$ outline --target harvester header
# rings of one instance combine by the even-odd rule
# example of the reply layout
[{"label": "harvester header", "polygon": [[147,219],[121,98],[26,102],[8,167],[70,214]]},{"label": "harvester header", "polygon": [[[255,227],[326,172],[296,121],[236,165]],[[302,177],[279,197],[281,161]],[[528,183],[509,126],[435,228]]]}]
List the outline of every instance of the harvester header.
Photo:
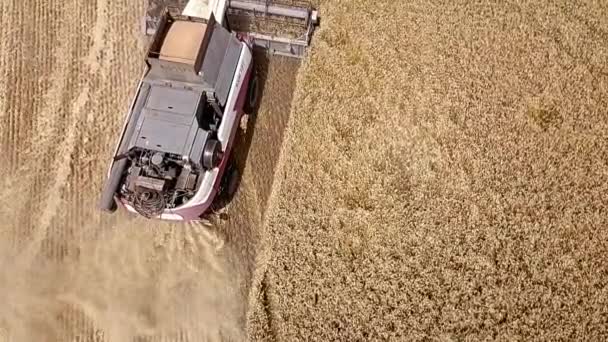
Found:
[{"label": "harvester header", "polygon": [[142,29],[146,35],[153,36],[165,9],[177,14],[208,19],[213,12],[216,21],[241,36],[252,40],[254,46],[264,49],[270,54],[275,54],[298,58],[304,57],[310,44],[312,35],[319,22],[318,12],[305,2],[301,1],[296,5],[290,5],[274,0],[148,0],[148,5]]}]

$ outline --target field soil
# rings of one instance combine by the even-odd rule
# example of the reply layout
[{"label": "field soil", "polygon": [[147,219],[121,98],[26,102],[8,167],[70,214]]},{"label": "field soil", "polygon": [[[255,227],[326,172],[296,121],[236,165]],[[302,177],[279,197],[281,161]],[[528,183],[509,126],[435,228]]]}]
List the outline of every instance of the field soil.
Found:
[{"label": "field soil", "polygon": [[248,316],[251,335],[258,341],[394,341],[415,340],[467,341],[485,340],[604,341],[608,339],[608,63],[608,2],[588,0],[569,4],[559,1],[351,1],[321,1],[322,26],[315,36],[311,55],[300,71],[291,119],[270,206],[263,229],[262,263],[256,276],[255,310]]},{"label": "field soil", "polygon": [[96,205],[112,152],[143,68],[145,40],[139,32],[144,9],[143,2],[75,1],[60,2],[0,2],[0,150],[0,314],[0,341],[241,341],[246,339],[246,315],[261,221],[266,207],[289,113],[298,62],[256,54],[257,70],[261,80],[261,102],[256,114],[243,120],[235,148],[237,163],[242,175],[239,190],[223,214],[201,224],[173,224],[146,220],[120,211],[113,215],[97,212]]}]

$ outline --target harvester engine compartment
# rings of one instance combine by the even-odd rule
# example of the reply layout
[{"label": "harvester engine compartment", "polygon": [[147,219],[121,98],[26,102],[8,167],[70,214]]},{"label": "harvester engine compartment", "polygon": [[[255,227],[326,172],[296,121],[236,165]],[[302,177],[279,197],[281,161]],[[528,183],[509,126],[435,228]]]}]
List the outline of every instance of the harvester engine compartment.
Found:
[{"label": "harvester engine compartment", "polygon": [[201,171],[193,168],[192,164],[184,160],[178,155],[141,149],[135,149],[129,157],[130,165],[127,176],[120,193],[132,204],[137,211],[151,216],[166,208],[171,209],[184,203],[194,195],[196,187]]}]

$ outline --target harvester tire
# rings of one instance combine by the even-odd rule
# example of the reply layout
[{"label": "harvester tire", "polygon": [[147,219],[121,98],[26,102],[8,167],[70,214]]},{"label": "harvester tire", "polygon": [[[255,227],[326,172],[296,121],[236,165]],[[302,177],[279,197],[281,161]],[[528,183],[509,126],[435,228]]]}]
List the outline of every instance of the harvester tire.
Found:
[{"label": "harvester tire", "polygon": [[253,114],[257,107],[259,99],[259,79],[256,72],[254,70],[248,85],[247,96],[244,109],[245,113],[249,115]]},{"label": "harvester tire", "polygon": [[226,187],[225,191],[227,196],[231,199],[237,191],[240,179],[240,174],[238,169],[236,165],[232,165],[231,169],[228,175],[228,177],[226,183]]}]

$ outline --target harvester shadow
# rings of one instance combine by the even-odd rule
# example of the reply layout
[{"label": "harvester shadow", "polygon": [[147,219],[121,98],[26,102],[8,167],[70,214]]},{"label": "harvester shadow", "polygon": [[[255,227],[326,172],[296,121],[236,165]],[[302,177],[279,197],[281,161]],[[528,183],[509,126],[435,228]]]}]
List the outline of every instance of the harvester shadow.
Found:
[{"label": "harvester shadow", "polygon": [[226,219],[226,213],[222,212],[228,205],[232,203],[235,197],[238,193],[241,185],[242,176],[244,173],[255,131],[259,109],[263,99],[265,86],[267,81],[269,64],[270,62],[268,55],[263,51],[254,49],[254,70],[258,78],[258,100],[252,112],[246,116],[247,123],[245,129],[240,128],[235,136],[234,149],[231,156],[232,160],[230,167],[234,167],[238,172],[235,186],[237,190],[231,193],[227,191],[222,191],[213,205],[212,210],[207,216],[219,213],[220,219]]},{"label": "harvester shadow", "polygon": [[264,50],[259,51],[255,50],[254,56],[257,60],[257,70],[260,87],[260,97],[257,108],[249,119],[248,128],[242,136],[242,145],[244,149],[236,153],[236,164],[242,176],[247,166],[251,169],[248,178],[248,196],[253,194],[258,217],[264,218],[268,207],[268,203],[274,182],[275,174],[284,141],[285,134],[290,117],[293,97],[295,93],[296,76],[301,64],[300,60],[282,56],[276,56],[268,57]]},{"label": "harvester shadow", "polygon": [[[258,77],[259,98],[252,114],[247,117],[247,126],[245,130],[239,130],[235,142],[235,148],[233,152],[233,162],[239,175],[233,196],[225,196],[223,209],[232,202],[235,196],[243,190],[240,185],[241,178],[245,173],[247,167],[251,168],[248,173],[248,179],[251,184],[247,184],[248,194],[254,196],[253,204],[258,211],[259,217],[265,217],[271,191],[273,186],[275,173],[282,147],[285,133],[290,116],[292,101],[294,95],[297,71],[301,65],[299,60],[281,56],[275,56],[269,57],[265,50],[254,49],[254,56],[255,69]],[[221,219],[226,219],[226,213]]]},{"label": "harvester shadow", "polygon": [[[247,159],[250,153],[258,116],[259,110],[265,94],[265,87],[267,83],[269,65],[270,61],[267,53],[254,49],[254,66],[258,79],[258,95],[259,97],[252,113],[247,118],[247,125],[245,131],[239,130],[236,140],[238,144],[235,153],[235,165],[241,176],[243,175],[245,170]],[[240,188],[240,176],[237,188]]]}]

